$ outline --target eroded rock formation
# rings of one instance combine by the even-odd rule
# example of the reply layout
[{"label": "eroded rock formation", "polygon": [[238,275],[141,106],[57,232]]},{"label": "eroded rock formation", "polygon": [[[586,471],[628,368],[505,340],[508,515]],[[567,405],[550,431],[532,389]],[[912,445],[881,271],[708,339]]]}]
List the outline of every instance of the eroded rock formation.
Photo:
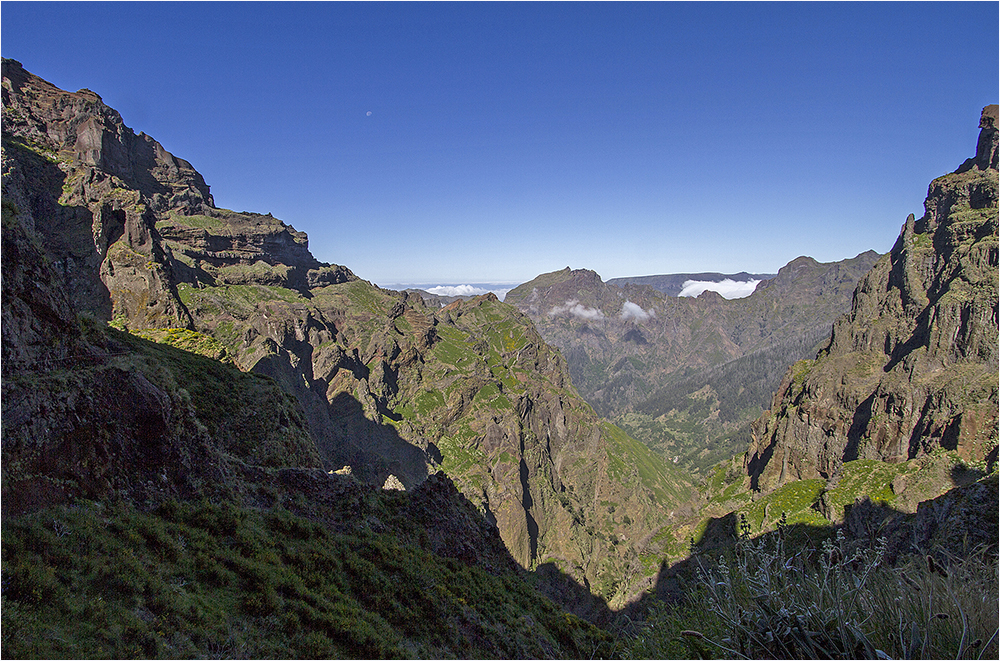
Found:
[{"label": "eroded rock formation", "polygon": [[900,462],[934,452],[936,448],[952,450],[971,462],[996,457],[998,394],[998,250],[996,130],[997,105],[984,108],[976,158],[930,184],[923,216],[916,220],[911,214],[890,254],[883,257],[857,287],[851,311],[836,322],[828,345],[814,361],[800,361],[788,371],[769,411],[755,423],[754,438],[744,464],[753,489],[768,491],[789,480],[835,476],[843,462],[860,459]]}]

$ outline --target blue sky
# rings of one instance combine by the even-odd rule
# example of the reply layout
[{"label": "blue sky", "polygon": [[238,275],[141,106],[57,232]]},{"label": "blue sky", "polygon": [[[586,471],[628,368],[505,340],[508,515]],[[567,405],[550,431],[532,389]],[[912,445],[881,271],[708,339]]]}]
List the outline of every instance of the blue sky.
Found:
[{"label": "blue sky", "polygon": [[800,254],[829,262],[891,247],[908,212],[920,215],[929,180],[955,168],[974,153],[980,108],[998,101],[998,3],[349,3],[24,3],[6,0],[0,5],[1,53],[64,89],[90,88],[121,113],[127,126],[152,136],[204,174],[219,207],[271,213],[310,235],[310,248],[320,260],[346,265],[373,283],[519,282],[567,266],[594,269],[607,278],[674,272],[773,272]]}]

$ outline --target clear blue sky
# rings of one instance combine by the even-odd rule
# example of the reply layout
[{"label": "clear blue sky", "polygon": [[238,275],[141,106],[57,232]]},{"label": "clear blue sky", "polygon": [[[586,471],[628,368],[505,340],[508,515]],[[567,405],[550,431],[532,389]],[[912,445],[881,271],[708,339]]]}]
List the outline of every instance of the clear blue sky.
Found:
[{"label": "clear blue sky", "polygon": [[0,8],[2,54],[64,89],[90,88],[121,113],[128,127],[147,133],[202,172],[220,207],[271,213],[310,235],[311,249],[322,261],[344,264],[374,283],[522,281],[565,266],[596,269],[604,278],[689,271],[772,272],[800,254],[828,262],[891,247],[908,212],[920,215],[929,180],[955,168],[974,153],[980,108],[998,101],[998,3],[431,3],[24,3],[5,0]]}]

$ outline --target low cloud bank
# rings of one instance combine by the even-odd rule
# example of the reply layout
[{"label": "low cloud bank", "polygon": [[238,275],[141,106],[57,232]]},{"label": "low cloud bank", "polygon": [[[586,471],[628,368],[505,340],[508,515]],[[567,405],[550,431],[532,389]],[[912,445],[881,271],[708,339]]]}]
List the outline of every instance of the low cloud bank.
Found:
[{"label": "low cloud bank", "polygon": [[682,289],[678,296],[683,297],[696,297],[708,290],[714,291],[727,299],[743,298],[752,294],[761,280],[751,280],[743,282],[726,279],[720,282],[702,281],[689,280],[684,282]]},{"label": "low cloud bank", "polygon": [[440,296],[476,296],[488,293],[490,290],[485,289],[471,285],[461,284],[463,285],[440,285],[424,290],[429,293]]},{"label": "low cloud bank", "polygon": [[581,304],[576,299],[567,301],[565,305],[553,307],[549,312],[549,316],[571,315],[586,320],[594,321],[597,320],[602,320],[606,317],[599,309],[587,307]]},{"label": "low cloud bank", "polygon": [[416,287],[435,295],[442,296],[477,296],[492,292],[499,300],[504,301],[506,294],[514,287],[507,285],[500,285],[494,286],[489,284],[481,285],[473,285],[463,284],[461,285],[440,285],[428,288],[420,287]]},{"label": "low cloud bank", "polygon": [[635,319],[639,321],[647,321],[651,316],[655,316],[655,312],[647,312],[637,304],[627,300],[623,305],[619,317],[624,320],[630,319]]}]

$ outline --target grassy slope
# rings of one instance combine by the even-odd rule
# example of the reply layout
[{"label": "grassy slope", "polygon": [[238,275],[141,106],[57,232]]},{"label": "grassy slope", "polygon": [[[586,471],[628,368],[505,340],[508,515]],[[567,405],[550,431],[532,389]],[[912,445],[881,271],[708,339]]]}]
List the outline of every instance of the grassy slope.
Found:
[{"label": "grassy slope", "polygon": [[[279,491],[275,470],[293,459],[307,466],[314,463],[291,398],[277,389],[272,379],[240,371],[218,359],[220,345],[203,334],[177,329],[141,332],[160,344],[113,329],[84,324],[92,343],[113,348],[113,365],[145,376],[176,401],[175,416],[190,417],[218,448],[244,467],[260,484],[211,484],[214,499],[195,502],[162,501],[152,509],[83,500],[3,520],[2,642],[5,658],[242,656],[249,657],[580,657],[600,652],[608,634],[564,613],[534,591],[513,566],[491,569],[434,554],[427,539],[437,533],[412,517],[411,495],[361,488],[360,502],[339,509],[337,526],[325,526],[293,515],[279,506],[249,509],[224,499],[271,502]],[[454,515],[447,507],[433,511],[434,526]],[[319,508],[304,492],[295,502],[310,512]],[[63,391],[78,387],[74,378],[62,380]],[[50,380],[69,373],[60,369]]]},{"label": "grassy slope", "polygon": [[[401,542],[397,534],[370,532],[362,528],[341,534],[281,509],[249,510],[226,504],[168,502],[149,512],[84,502],[70,508],[55,508],[3,523],[3,646],[5,658],[158,657],[225,656],[257,658],[405,657],[409,658],[563,656],[579,658],[606,650],[607,634],[557,609],[512,572],[494,574]],[[370,507],[389,520],[404,494],[372,494]]]}]

